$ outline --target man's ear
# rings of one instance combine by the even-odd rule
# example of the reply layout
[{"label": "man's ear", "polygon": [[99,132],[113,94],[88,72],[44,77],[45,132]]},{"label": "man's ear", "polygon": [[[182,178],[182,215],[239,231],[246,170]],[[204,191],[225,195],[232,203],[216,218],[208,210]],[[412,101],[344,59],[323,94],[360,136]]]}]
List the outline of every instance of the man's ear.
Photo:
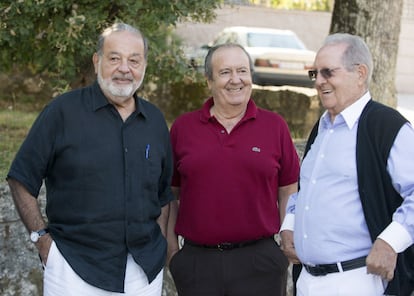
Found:
[{"label": "man's ear", "polygon": [[357,64],[357,72],[359,76],[359,80],[364,83],[367,81],[368,77],[368,69],[367,65],[363,64],[359,64],[358,66]]},{"label": "man's ear", "polygon": [[98,72],[98,71],[99,55],[96,53],[94,53],[92,59],[94,66],[95,74],[99,73]]},{"label": "man's ear", "polygon": [[208,89],[211,90],[211,82],[205,74],[204,78],[205,77],[207,84]]}]

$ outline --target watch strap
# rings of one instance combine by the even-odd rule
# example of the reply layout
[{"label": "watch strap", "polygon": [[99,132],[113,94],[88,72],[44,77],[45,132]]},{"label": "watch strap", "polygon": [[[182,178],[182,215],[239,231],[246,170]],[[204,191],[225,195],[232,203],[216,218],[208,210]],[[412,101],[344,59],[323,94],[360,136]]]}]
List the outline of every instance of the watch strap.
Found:
[{"label": "watch strap", "polygon": [[48,228],[43,228],[45,229],[41,229],[37,231],[36,231],[39,235],[39,237],[41,237],[46,234],[50,232],[49,231]]}]

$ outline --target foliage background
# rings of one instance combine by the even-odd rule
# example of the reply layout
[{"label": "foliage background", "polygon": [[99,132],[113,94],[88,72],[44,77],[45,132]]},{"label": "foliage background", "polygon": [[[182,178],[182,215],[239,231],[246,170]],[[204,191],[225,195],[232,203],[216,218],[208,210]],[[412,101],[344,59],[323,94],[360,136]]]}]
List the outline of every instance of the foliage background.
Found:
[{"label": "foliage background", "polygon": [[147,80],[156,83],[174,83],[184,80],[195,80],[198,74],[187,66],[182,53],[180,40],[173,33],[173,29],[176,23],[188,19],[205,22],[212,21],[214,17],[214,9],[218,8],[221,1],[217,0],[179,0],[174,1],[162,0],[143,0],[102,1],[82,0],[75,1],[59,0],[2,0],[0,6],[0,68],[5,72],[25,72],[29,74],[39,75],[50,84],[55,93],[87,84],[94,78],[91,59],[99,33],[114,22],[121,21],[139,27],[149,41],[150,47],[149,58],[150,62],[147,71]]},{"label": "foliage background", "polygon": [[175,1],[159,0],[148,0],[138,1],[134,0],[106,1],[78,0],[1,0],[0,5],[0,79],[2,83],[0,91],[0,177],[4,178],[13,157],[37,114],[54,96],[67,90],[85,85],[95,79],[91,58],[94,51],[98,36],[103,29],[117,21],[121,21],[139,27],[149,41],[150,49],[146,80],[141,91],[153,97],[160,96],[159,105],[174,105],[180,109],[184,107],[181,101],[172,102],[162,93],[173,89],[180,97],[192,92],[193,84],[203,89],[200,73],[187,66],[181,47],[181,42],[173,33],[176,23],[189,20],[204,22],[212,21],[215,17],[214,10],[220,6],[221,0],[179,0]]},{"label": "foliage background", "polygon": [[24,75],[38,75],[40,87],[49,88],[52,96],[72,88],[85,85],[95,78],[91,61],[98,35],[106,27],[117,21],[122,21],[140,28],[149,41],[150,46],[148,66],[144,91],[150,92],[156,88],[171,84],[182,83],[203,82],[202,75],[187,65],[182,49],[182,42],[173,32],[177,23],[189,20],[196,22],[212,22],[215,17],[214,10],[224,4],[241,3],[266,5],[274,8],[289,9],[328,10],[332,8],[333,0],[298,0],[294,1],[276,0],[225,1],[221,0],[123,0],[117,1],[69,0],[1,0],[0,6],[0,72],[17,73],[24,73]]}]

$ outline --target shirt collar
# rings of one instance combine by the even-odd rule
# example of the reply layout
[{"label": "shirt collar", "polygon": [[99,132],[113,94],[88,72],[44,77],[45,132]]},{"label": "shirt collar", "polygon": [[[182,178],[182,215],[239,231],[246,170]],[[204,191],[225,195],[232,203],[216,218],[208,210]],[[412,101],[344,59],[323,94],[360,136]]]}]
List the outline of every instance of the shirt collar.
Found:
[{"label": "shirt collar", "polygon": [[93,100],[93,110],[96,111],[99,109],[104,107],[109,104],[109,102],[105,96],[97,81],[96,80],[92,86],[93,92],[94,95],[92,96]]},{"label": "shirt collar", "polygon": [[[364,108],[371,98],[370,92],[368,90],[362,97],[357,100],[352,104],[343,110],[340,114],[347,125],[349,129],[352,129],[355,124],[358,120]],[[329,122],[329,116],[328,111],[325,111],[322,116],[321,118],[321,122],[324,121],[328,120]]]},{"label": "shirt collar", "polygon": [[[210,113],[210,110],[214,103],[213,97],[210,97],[203,105],[202,110],[201,108],[200,120],[205,123],[207,123],[212,117]],[[249,99],[247,106],[246,112],[243,118],[242,117],[242,121],[254,118],[256,118],[257,114],[257,107],[255,103],[252,99]]]}]

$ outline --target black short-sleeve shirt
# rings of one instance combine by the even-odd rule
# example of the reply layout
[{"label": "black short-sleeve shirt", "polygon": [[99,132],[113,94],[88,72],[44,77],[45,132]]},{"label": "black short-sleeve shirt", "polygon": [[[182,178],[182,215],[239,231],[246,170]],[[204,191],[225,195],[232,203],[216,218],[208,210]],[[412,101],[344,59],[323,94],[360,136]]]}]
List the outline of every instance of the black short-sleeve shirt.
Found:
[{"label": "black short-sleeve shirt", "polygon": [[130,253],[147,274],[148,280],[152,281],[164,266],[166,254],[166,242],[156,221],[160,214],[161,208],[174,198],[169,187],[172,170],[172,161],[168,127],[161,112],[152,104],[136,96],[136,110],[125,122],[103,94],[96,81],[93,85],[66,93],[55,99],[45,108],[37,118],[11,166],[8,176],[21,182],[33,196],[37,197],[41,186],[45,182],[47,194],[47,204],[46,209],[49,230],[58,248],[77,274],[87,282],[102,289],[119,292],[123,291],[127,254]]}]

